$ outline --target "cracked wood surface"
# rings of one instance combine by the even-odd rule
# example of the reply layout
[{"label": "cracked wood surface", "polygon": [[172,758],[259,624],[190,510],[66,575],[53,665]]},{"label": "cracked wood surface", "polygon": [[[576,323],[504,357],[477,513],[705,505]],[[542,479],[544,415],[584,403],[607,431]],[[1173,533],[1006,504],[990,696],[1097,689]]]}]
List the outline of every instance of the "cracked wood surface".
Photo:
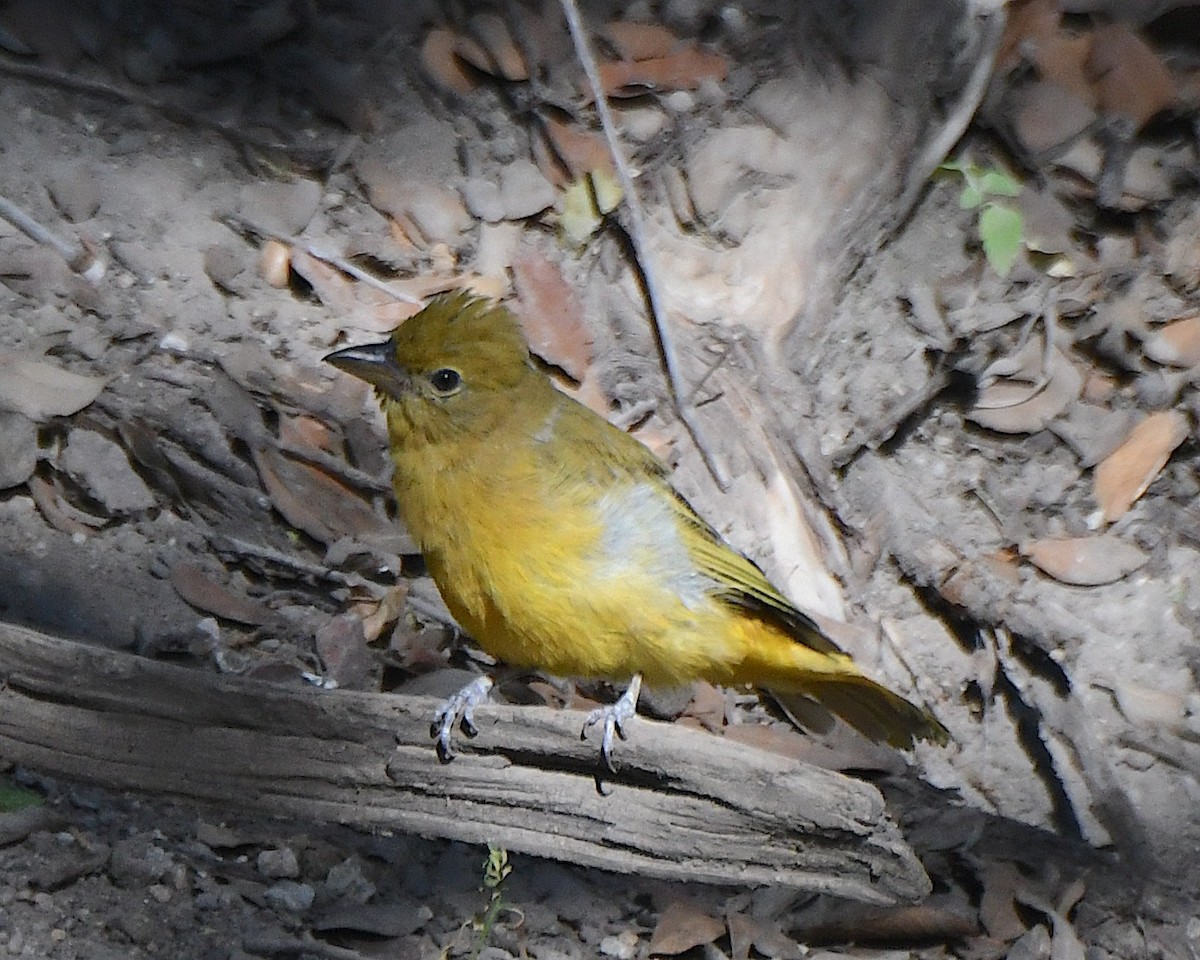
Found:
[{"label": "cracked wood surface", "polygon": [[915,900],[929,893],[929,880],[870,784],[680,726],[638,719],[615,755],[619,770],[598,783],[598,745],[580,738],[582,713],[546,708],[487,705],[477,711],[478,737],[458,740],[459,757],[439,765],[429,738],[430,698],[284,687],[227,675],[213,675],[0,623],[0,757],[55,776],[251,812],[390,829],[474,843],[492,842],[516,851],[612,870],[675,880],[747,885],[774,883],[866,901]]}]

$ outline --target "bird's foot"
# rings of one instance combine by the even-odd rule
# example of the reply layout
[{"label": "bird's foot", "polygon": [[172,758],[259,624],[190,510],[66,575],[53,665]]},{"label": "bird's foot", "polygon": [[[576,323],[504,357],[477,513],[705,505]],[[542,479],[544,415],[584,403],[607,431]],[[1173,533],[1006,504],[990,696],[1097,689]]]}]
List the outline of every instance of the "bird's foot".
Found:
[{"label": "bird's foot", "polygon": [[433,718],[430,730],[431,737],[435,737],[438,757],[443,763],[451,761],[454,755],[451,745],[451,736],[454,726],[460,723],[466,736],[473,736],[477,733],[474,723],[474,711],[477,706],[486,701],[493,685],[493,679],[486,675],[480,675],[440,705]]},{"label": "bird's foot", "polygon": [[627,738],[624,724],[635,715],[642,682],[641,674],[635,674],[629,686],[617,701],[610,705],[592,711],[587,715],[580,739],[586,738],[587,732],[593,725],[604,724],[601,742],[601,757],[609,771],[616,772],[611,757],[615,734],[623,740]]}]

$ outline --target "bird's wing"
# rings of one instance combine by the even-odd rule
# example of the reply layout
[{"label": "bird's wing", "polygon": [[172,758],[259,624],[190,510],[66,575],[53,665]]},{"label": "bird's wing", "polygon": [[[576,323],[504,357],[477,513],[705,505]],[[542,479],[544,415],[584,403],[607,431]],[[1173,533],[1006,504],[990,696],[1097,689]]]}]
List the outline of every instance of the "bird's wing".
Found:
[{"label": "bird's wing", "polygon": [[798,641],[818,653],[841,654],[841,649],[823,634],[819,626],[778,591],[754,563],[730,547],[670,484],[668,467],[635,437],[613,426],[560,393],[555,403],[555,426],[575,443],[595,446],[595,455],[572,459],[571,471],[576,481],[583,472],[592,493],[614,485],[648,483],[661,487],[664,498],[671,504],[677,518],[688,555],[702,577],[715,583],[710,593],[720,600],[758,615],[774,623]]},{"label": "bird's wing", "polygon": [[777,624],[799,642],[819,653],[842,653],[839,647],[825,635],[814,621],[798,609],[772,585],[757,565],[730,547],[710,525],[700,517],[683,497],[672,489],[676,511],[687,532],[685,536],[689,552],[700,571],[720,585],[713,590],[714,595],[726,603],[745,609]]}]

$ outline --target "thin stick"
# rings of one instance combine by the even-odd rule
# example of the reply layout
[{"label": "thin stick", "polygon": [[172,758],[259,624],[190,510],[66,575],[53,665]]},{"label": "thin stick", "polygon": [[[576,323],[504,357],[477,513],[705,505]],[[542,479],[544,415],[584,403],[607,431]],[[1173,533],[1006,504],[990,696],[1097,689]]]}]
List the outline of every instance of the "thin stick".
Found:
[{"label": "thin stick", "polygon": [[690,403],[685,401],[679,373],[677,357],[667,324],[646,241],[644,228],[645,214],[628,165],[621,148],[615,124],[601,82],[596,62],[587,40],[575,0],[560,0],[575,49],[591,90],[603,131],[629,210],[627,230],[647,294],[655,332],[665,371],[672,404],[700,453],[709,472],[722,491],[728,490],[729,481],[723,466],[716,461],[704,441],[703,434]]},{"label": "thin stick", "polygon": [[240,233],[253,235],[259,238],[272,239],[298,249],[319,260],[327,263],[365,284],[384,293],[397,301],[417,305],[421,304],[422,300],[408,293],[395,290],[383,281],[344,258],[320,249],[314,244],[295,237],[278,233],[251,221],[237,214],[226,214],[219,218],[223,223]]},{"label": "thin stick", "polygon": [[0,217],[12,224],[36,242],[54,248],[72,269],[93,284],[97,283],[105,274],[105,265],[93,252],[76,239],[63,237],[54,233],[6,198],[0,195]]}]

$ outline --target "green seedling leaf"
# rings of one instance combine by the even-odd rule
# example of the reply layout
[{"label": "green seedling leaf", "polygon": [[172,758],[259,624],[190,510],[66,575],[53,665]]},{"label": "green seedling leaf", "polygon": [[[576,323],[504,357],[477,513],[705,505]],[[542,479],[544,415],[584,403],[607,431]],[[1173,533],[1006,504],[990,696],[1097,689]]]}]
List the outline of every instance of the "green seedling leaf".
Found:
[{"label": "green seedling leaf", "polygon": [[0,813],[14,813],[43,803],[44,799],[41,794],[7,783],[0,782]]},{"label": "green seedling leaf", "polygon": [[509,863],[506,849],[489,844],[488,849],[488,856],[484,864],[484,885],[488,888],[493,889],[500,886],[504,879],[510,874],[512,869]]},{"label": "green seedling leaf", "polygon": [[1001,277],[1007,277],[1022,249],[1023,218],[1020,212],[1013,208],[999,203],[990,203],[981,212],[979,218],[979,230],[984,252],[989,263]]},{"label": "green seedling leaf", "polygon": [[973,209],[979,207],[983,201],[983,196],[980,190],[974,186],[969,184],[960,192],[959,203],[960,209]]},{"label": "green seedling leaf", "polygon": [[1019,195],[1022,189],[1021,184],[1007,172],[994,168],[983,172],[978,184],[979,188],[984,194],[996,196],[1014,197]]}]

